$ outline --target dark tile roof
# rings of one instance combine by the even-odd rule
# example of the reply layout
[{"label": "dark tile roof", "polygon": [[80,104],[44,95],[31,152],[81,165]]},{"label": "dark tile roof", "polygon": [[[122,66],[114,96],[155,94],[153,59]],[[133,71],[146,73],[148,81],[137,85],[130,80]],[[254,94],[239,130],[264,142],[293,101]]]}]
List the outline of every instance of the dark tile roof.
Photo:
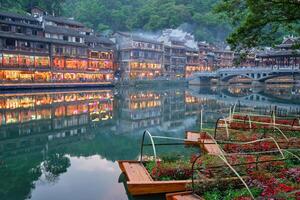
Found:
[{"label": "dark tile roof", "polygon": [[40,24],[41,25],[36,25],[25,23],[10,21],[4,20],[0,20],[0,23],[3,24],[8,24],[12,25],[23,26],[32,28],[43,29],[42,25]]},{"label": "dark tile roof", "polygon": [[48,33],[60,34],[72,36],[84,37],[84,35],[82,35],[75,29],[62,27],[54,26],[46,25],[45,28],[45,32]]},{"label": "dark tile roof", "polygon": [[261,52],[257,54],[257,57],[271,57],[286,56],[295,56],[299,57],[300,55],[300,50],[283,50],[281,51],[271,51]]},{"label": "dark tile roof", "polygon": [[162,42],[157,41],[157,40],[146,37],[144,37],[140,35],[134,33],[122,32],[118,32],[115,34],[118,34],[124,37],[127,37],[132,39],[133,41],[144,42],[156,44],[162,44]]},{"label": "dark tile roof", "polygon": [[85,26],[81,23],[71,19],[63,17],[56,17],[49,15],[45,16],[44,15],[44,19],[48,21],[52,21],[58,23],[66,24],[71,25],[82,27],[83,27]]},{"label": "dark tile roof", "polygon": [[15,13],[6,12],[0,11],[0,16],[11,17],[11,18],[24,19],[32,21],[38,21],[36,18],[28,14],[29,15],[23,15]]},{"label": "dark tile roof", "polygon": [[96,47],[89,47],[89,50],[96,51],[101,51],[99,52],[103,51],[105,52],[109,51],[113,51],[115,49],[106,47],[98,46],[94,46]]},{"label": "dark tile roof", "polygon": [[85,37],[85,41],[87,42],[96,43],[100,43],[104,44],[113,45],[114,43],[108,38],[103,36],[87,35]]},{"label": "dark tile roof", "polygon": [[62,40],[47,38],[30,35],[25,35],[8,32],[6,32],[0,31],[0,37],[11,38],[23,40],[26,40],[40,42],[50,43],[66,45],[75,46],[87,47],[86,45],[81,43],[69,42]]}]

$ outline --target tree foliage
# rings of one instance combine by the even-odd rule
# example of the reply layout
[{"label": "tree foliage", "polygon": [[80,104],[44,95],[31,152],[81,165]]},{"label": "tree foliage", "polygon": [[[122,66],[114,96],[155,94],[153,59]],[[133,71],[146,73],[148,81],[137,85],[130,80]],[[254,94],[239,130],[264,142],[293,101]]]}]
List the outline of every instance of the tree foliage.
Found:
[{"label": "tree foliage", "polygon": [[0,10],[4,11],[13,12],[24,14],[26,12],[30,11],[31,8],[35,6],[45,9],[48,13],[53,14],[60,15],[64,14],[62,13],[63,9],[62,8],[64,4],[64,0],[42,0],[44,1],[36,0],[0,0]]},{"label": "tree foliage", "polygon": [[112,1],[108,0],[66,0],[64,10],[66,15],[74,18],[99,31],[109,30],[114,31],[128,31],[137,30],[156,31],[167,28],[176,28],[184,24],[187,31],[194,33],[197,40],[218,41],[224,41],[230,30],[229,24],[218,14],[211,12],[213,7],[220,0],[137,0],[133,1],[127,0],[116,0]]},{"label": "tree foliage", "polygon": [[230,45],[235,49],[245,49],[258,46],[270,45],[278,43],[284,35],[300,35],[300,0],[224,0],[216,6],[216,12],[224,14],[235,29],[233,31],[229,36],[227,40]]}]

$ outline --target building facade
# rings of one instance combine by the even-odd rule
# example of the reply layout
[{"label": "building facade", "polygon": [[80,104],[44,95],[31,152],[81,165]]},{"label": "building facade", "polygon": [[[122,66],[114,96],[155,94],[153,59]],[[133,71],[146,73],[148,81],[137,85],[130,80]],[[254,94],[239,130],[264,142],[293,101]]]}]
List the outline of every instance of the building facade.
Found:
[{"label": "building facade", "polygon": [[199,51],[198,49],[194,49],[192,48],[186,47],[186,56],[187,58],[185,70],[185,77],[189,77],[193,75],[193,73],[194,73],[198,72],[203,71],[203,67],[200,64]]},{"label": "building facade", "polygon": [[298,37],[286,37],[281,44],[272,49],[266,50],[262,52],[257,53],[256,57],[258,60],[258,65],[264,67],[278,67],[282,68],[291,67],[295,67],[299,68],[300,66],[300,50],[294,48],[295,45],[299,45],[300,43],[300,38]]},{"label": "building facade", "polygon": [[[39,13],[34,9],[32,15],[22,15],[0,12],[0,81],[3,86],[12,85],[26,85],[33,86],[37,84],[43,84],[47,85],[71,83],[78,84],[83,82],[99,84],[112,82],[113,78],[113,49],[109,49],[99,48],[99,45],[92,46],[89,42],[89,37],[94,35],[93,31],[87,28],[80,23],[70,19],[45,15],[43,12]],[[97,50],[97,56],[91,53],[93,50]],[[97,64],[94,63],[95,57],[97,57]]]},{"label": "building facade", "polygon": [[162,67],[163,63],[163,44],[155,40],[145,38],[134,34],[118,32],[119,33],[114,34],[114,39],[116,40],[118,53],[118,63],[121,73],[121,80],[141,80],[146,79],[151,80],[156,79],[162,76],[163,71]]}]

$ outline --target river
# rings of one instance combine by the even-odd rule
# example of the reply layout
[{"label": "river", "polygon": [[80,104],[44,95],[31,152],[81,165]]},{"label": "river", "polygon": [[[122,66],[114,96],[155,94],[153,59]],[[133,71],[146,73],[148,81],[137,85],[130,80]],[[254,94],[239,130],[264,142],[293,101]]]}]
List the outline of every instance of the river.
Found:
[{"label": "river", "polygon": [[[86,199],[90,200],[155,199],[160,197],[146,197],[134,198],[127,194],[123,184],[119,182],[121,172],[116,161],[123,159],[137,159],[140,154],[140,145],[142,133],[147,130],[154,135],[159,135],[183,138],[185,130],[199,130],[201,121],[203,122],[202,127],[213,127],[216,120],[220,117],[228,115],[230,107],[236,104],[236,110],[239,106],[253,108],[265,111],[276,108],[279,114],[300,114],[300,87],[289,85],[271,85],[258,88],[252,88],[248,86],[230,86],[225,88],[213,87],[166,87],[154,89],[150,87],[134,88],[81,90],[60,90],[5,93],[0,94],[0,199],[7,200],[22,199],[45,200],[63,200],[67,199],[78,200]],[[167,151],[177,153],[183,149],[169,146]]]}]

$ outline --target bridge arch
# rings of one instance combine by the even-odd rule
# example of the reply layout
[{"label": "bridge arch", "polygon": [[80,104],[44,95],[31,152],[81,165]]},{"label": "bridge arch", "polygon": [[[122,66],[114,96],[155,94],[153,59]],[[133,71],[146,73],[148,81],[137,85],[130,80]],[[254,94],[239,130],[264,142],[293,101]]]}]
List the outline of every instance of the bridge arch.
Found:
[{"label": "bridge arch", "polygon": [[249,73],[249,75],[245,74],[228,74],[230,75],[226,74],[220,74],[220,78],[222,82],[223,81],[227,82],[232,79],[239,76],[241,77],[248,78],[254,80],[254,77],[253,79]]},{"label": "bridge arch", "polygon": [[288,72],[284,73],[276,73],[268,74],[268,75],[263,77],[259,79],[258,80],[258,81],[263,82],[264,82],[271,79],[281,77],[288,76],[292,76],[290,75],[295,76],[299,76],[300,74],[300,72],[296,72],[290,73],[291,72]]}]

